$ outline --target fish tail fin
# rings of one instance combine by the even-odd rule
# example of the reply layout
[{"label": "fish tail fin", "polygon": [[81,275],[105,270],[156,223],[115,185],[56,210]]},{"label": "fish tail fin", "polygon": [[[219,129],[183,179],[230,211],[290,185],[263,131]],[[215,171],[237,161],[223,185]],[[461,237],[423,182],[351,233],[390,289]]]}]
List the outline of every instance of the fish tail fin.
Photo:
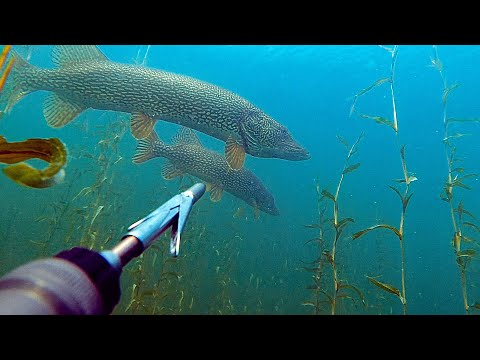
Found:
[{"label": "fish tail fin", "polygon": [[38,90],[33,81],[40,70],[39,68],[29,63],[14,50],[13,49],[9,52],[12,56],[10,61],[14,61],[12,66],[9,70],[8,65],[5,71],[10,71],[7,78],[5,80],[5,86],[6,106],[4,110],[5,113],[9,113],[15,104],[21,100],[25,96],[31,92]]},{"label": "fish tail fin", "polygon": [[153,158],[162,156],[162,148],[166,146],[166,144],[162,142],[155,131],[152,131],[150,135],[147,137],[138,141],[136,149],[132,159],[133,163],[138,164],[145,162]]}]

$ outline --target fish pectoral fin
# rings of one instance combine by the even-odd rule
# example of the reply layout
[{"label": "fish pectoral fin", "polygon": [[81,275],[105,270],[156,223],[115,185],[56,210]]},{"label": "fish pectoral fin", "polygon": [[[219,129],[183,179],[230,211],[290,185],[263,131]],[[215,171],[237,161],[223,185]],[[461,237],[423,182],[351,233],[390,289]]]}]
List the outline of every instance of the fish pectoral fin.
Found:
[{"label": "fish pectoral fin", "polygon": [[52,51],[52,60],[54,64],[60,67],[64,67],[73,64],[83,63],[93,61],[108,61],[107,57],[102,53],[96,45],[55,45]]},{"label": "fish pectoral fin", "polygon": [[79,105],[63,98],[54,93],[48,95],[44,102],[43,111],[44,116],[49,126],[56,128],[63,127],[77,117],[81,112],[86,110]]},{"label": "fish pectoral fin", "polygon": [[210,193],[210,198],[212,202],[218,202],[221,200],[223,193],[223,188],[217,185],[212,185],[212,187]]},{"label": "fish pectoral fin", "polygon": [[164,164],[164,165],[161,170],[162,177],[167,180],[171,180],[177,177],[185,175],[184,174],[184,172],[178,168],[173,164],[169,161]]},{"label": "fish pectoral fin", "polygon": [[148,137],[152,132],[154,127],[155,121],[147,115],[142,113],[133,113],[131,117],[131,122],[130,126],[132,135],[137,139],[142,139]]},{"label": "fish pectoral fin", "polygon": [[230,168],[234,170],[238,170],[242,168],[244,164],[246,155],[244,145],[234,138],[231,134],[226,141],[225,150],[225,155],[227,163]]}]

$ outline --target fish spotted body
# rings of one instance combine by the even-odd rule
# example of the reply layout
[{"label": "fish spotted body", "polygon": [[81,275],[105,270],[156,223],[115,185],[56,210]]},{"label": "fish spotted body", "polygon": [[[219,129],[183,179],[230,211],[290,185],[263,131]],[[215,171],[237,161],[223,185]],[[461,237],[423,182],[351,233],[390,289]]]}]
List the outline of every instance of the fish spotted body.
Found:
[{"label": "fish spotted body", "polygon": [[16,62],[13,69],[13,89],[7,109],[31,91],[42,90],[54,92],[46,100],[44,106],[44,115],[49,125],[55,127],[64,126],[88,108],[132,113],[131,130],[136,139],[146,138],[152,131],[156,120],[162,120],[182,125],[199,131],[219,139],[226,143],[225,153],[229,166],[236,170],[242,167],[247,153],[257,157],[278,158],[290,160],[304,160],[310,157],[309,153],[294,140],[286,128],[241,96],[215,85],[187,76],[141,66],[117,63],[108,60],[96,46],[81,45],[83,46],[55,46],[52,55],[53,61],[59,67],[54,69],[41,69],[28,64],[14,52]]},{"label": "fish spotted body", "polygon": [[183,127],[175,137],[173,143],[169,145],[160,140],[154,130],[148,138],[140,140],[133,158],[134,163],[139,164],[157,157],[162,157],[168,159],[162,170],[163,178],[170,179],[187,173],[196,177],[211,185],[211,200],[219,201],[224,190],[241,199],[256,209],[274,215],[279,214],[273,197],[258,178],[250,170],[243,168],[237,171],[230,169],[224,157],[219,154],[204,147],[191,129]]}]

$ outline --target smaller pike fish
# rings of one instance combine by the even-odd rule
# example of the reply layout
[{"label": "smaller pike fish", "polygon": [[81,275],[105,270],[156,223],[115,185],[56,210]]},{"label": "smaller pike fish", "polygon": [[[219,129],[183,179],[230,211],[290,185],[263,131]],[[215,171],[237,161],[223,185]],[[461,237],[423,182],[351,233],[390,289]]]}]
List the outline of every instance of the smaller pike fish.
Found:
[{"label": "smaller pike fish", "polygon": [[230,169],[225,158],[219,154],[203,147],[198,138],[191,129],[183,127],[175,136],[172,145],[168,145],[161,141],[154,130],[146,139],[139,140],[133,160],[134,163],[139,164],[157,157],[163,157],[169,160],[162,168],[162,175],[165,179],[169,180],[187,173],[205,181],[210,189],[210,199],[215,202],[220,201],[224,190],[241,199],[253,207],[257,216],[259,210],[272,215],[280,215],[273,197],[256,176],[249,170],[245,168],[235,171]]},{"label": "smaller pike fish", "polygon": [[66,149],[63,143],[57,138],[47,139],[30,139],[19,142],[7,142],[3,136],[0,136],[0,163],[11,164],[15,164],[30,159],[36,158],[51,163],[48,167],[42,170],[36,169],[25,163],[5,167],[3,171],[10,179],[22,185],[34,188],[44,188],[52,186],[63,181],[65,174],[64,167],[66,160]]}]

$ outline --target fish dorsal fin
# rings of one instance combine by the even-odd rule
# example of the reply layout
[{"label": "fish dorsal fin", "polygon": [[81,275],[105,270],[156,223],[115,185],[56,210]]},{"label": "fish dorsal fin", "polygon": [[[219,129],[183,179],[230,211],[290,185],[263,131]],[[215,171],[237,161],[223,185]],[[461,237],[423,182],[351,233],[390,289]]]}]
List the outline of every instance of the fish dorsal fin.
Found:
[{"label": "fish dorsal fin", "polygon": [[102,53],[96,45],[55,45],[52,51],[52,60],[55,65],[59,67],[64,67],[73,64],[95,61],[108,61],[107,57]]},{"label": "fish dorsal fin", "polygon": [[162,176],[164,179],[169,180],[179,177],[184,175],[183,171],[178,168],[173,164],[169,161],[167,161],[163,166],[161,170]]},{"label": "fish dorsal fin", "polygon": [[175,145],[183,144],[184,145],[196,145],[201,146],[200,140],[199,139],[192,129],[185,127],[181,127],[181,128],[173,138],[171,142]]}]

